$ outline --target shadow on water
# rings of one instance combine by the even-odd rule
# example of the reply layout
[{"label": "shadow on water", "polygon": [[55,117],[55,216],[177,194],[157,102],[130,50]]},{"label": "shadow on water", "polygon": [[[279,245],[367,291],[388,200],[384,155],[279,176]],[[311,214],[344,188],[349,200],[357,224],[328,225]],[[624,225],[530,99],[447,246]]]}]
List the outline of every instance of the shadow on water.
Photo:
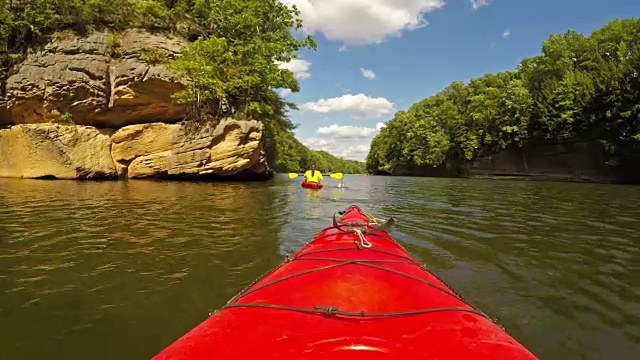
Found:
[{"label": "shadow on water", "polygon": [[130,182],[92,182],[0,180],[0,359],[42,358],[147,359],[191,328],[244,287],[282,261],[283,256],[298,249],[329,224],[334,213],[354,204],[379,217],[397,219],[391,235],[471,303],[488,313],[541,359],[636,359],[640,346],[640,187],[519,181],[386,177],[346,175],[343,189],[337,179],[327,179],[322,190],[302,189],[300,181],[279,175],[266,183]]}]

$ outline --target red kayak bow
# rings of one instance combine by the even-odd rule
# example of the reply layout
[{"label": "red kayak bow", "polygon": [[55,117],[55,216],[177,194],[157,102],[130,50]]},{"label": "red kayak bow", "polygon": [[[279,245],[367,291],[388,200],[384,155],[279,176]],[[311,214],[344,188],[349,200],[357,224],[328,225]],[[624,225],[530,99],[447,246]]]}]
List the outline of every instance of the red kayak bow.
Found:
[{"label": "red kayak bow", "polygon": [[153,360],[238,359],[362,360],[391,359],[537,359],[532,354],[480,311],[467,303],[444,283],[426,269],[386,232],[393,223],[393,218],[383,223],[369,216],[355,205],[334,217],[333,225],[323,230],[297,253],[229,301],[225,306],[158,354]]}]

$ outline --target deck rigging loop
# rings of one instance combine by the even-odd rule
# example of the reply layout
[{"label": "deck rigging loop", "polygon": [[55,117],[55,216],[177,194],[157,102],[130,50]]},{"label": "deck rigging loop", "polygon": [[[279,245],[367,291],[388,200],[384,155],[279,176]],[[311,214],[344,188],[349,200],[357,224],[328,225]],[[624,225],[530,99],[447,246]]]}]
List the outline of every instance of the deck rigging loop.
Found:
[{"label": "deck rigging loop", "polygon": [[383,231],[387,231],[396,223],[392,216],[387,220],[378,219],[368,214],[363,214],[368,218],[369,222],[345,222],[338,218],[340,216],[346,214],[353,206],[346,210],[334,212],[333,221],[333,227],[342,232],[347,233],[357,233],[358,230],[364,235],[377,233]]}]

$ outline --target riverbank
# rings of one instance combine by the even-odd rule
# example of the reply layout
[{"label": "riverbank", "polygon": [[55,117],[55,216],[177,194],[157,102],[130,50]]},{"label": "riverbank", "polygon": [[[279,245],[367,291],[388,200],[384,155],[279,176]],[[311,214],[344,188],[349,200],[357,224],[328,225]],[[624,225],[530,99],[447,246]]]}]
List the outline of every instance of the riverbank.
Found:
[{"label": "riverbank", "polygon": [[150,62],[149,53],[157,53],[168,59],[175,58],[188,43],[185,39],[171,35],[153,33],[140,29],[130,29],[122,32],[96,31],[84,36],[68,30],[54,33],[43,49],[30,53],[23,62],[15,66],[6,83],[6,117],[2,122],[5,128],[0,131],[0,177],[74,179],[163,178],[183,178],[227,176],[265,178],[270,174],[264,147],[264,125],[260,121],[222,118],[214,122],[184,121],[188,109],[172,100],[173,92],[184,88],[184,81],[175,77],[161,64]]},{"label": "riverbank", "polygon": [[461,164],[433,166],[427,165],[418,166],[411,164],[399,164],[392,168],[391,172],[383,175],[439,177],[450,177],[510,179],[605,183],[634,184],[640,184],[640,165],[640,156],[611,156],[600,142],[592,141],[590,142],[569,142],[534,146],[506,150],[470,161],[466,161]]},{"label": "riverbank", "polygon": [[[221,2],[212,8],[189,2],[158,2],[124,0],[115,2],[56,2],[38,5],[17,1],[0,7],[3,26],[0,31],[0,85],[0,176],[23,178],[88,179],[138,178],[207,179],[230,177],[254,179],[271,178],[272,167],[287,168],[292,163],[285,143],[295,127],[285,116],[290,106],[280,95],[279,90],[298,92],[300,85],[293,72],[286,68],[302,48],[316,48],[313,38],[296,39],[290,31],[302,28],[302,21],[294,21],[300,13],[280,2],[255,1],[239,10],[233,1]],[[305,163],[296,165],[303,168],[314,160],[305,158]],[[269,44],[256,50],[255,43]],[[235,31],[240,27],[251,31]]]},{"label": "riverbank", "polygon": [[552,34],[543,41],[541,54],[523,59],[514,70],[480,76],[467,82],[455,81],[441,91],[412,105],[405,111],[398,111],[373,140],[367,159],[367,168],[371,173],[445,175],[523,176],[557,180],[640,183],[640,111],[637,105],[640,94],[640,46],[640,18],[615,19],[588,35],[569,30],[562,34]]}]

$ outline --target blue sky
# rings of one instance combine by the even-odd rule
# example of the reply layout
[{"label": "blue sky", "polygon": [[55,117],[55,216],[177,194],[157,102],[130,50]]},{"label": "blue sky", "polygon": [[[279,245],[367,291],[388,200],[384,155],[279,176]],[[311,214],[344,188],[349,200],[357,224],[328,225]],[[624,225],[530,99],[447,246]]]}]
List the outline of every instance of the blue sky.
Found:
[{"label": "blue sky", "polygon": [[287,100],[297,103],[301,109],[290,113],[291,120],[300,126],[295,130],[296,137],[310,148],[323,150],[348,159],[363,160],[368,152],[370,141],[383,123],[391,119],[396,111],[405,110],[414,103],[439,91],[455,80],[467,81],[482,74],[514,69],[522,58],[539,55],[542,41],[552,33],[564,33],[569,28],[588,35],[614,18],[640,17],[640,0],[313,0],[280,0],[285,3],[297,5],[305,22],[305,31],[312,33],[318,44],[317,51],[300,51],[300,59],[283,65],[297,74],[301,87],[300,93],[286,94]]}]

